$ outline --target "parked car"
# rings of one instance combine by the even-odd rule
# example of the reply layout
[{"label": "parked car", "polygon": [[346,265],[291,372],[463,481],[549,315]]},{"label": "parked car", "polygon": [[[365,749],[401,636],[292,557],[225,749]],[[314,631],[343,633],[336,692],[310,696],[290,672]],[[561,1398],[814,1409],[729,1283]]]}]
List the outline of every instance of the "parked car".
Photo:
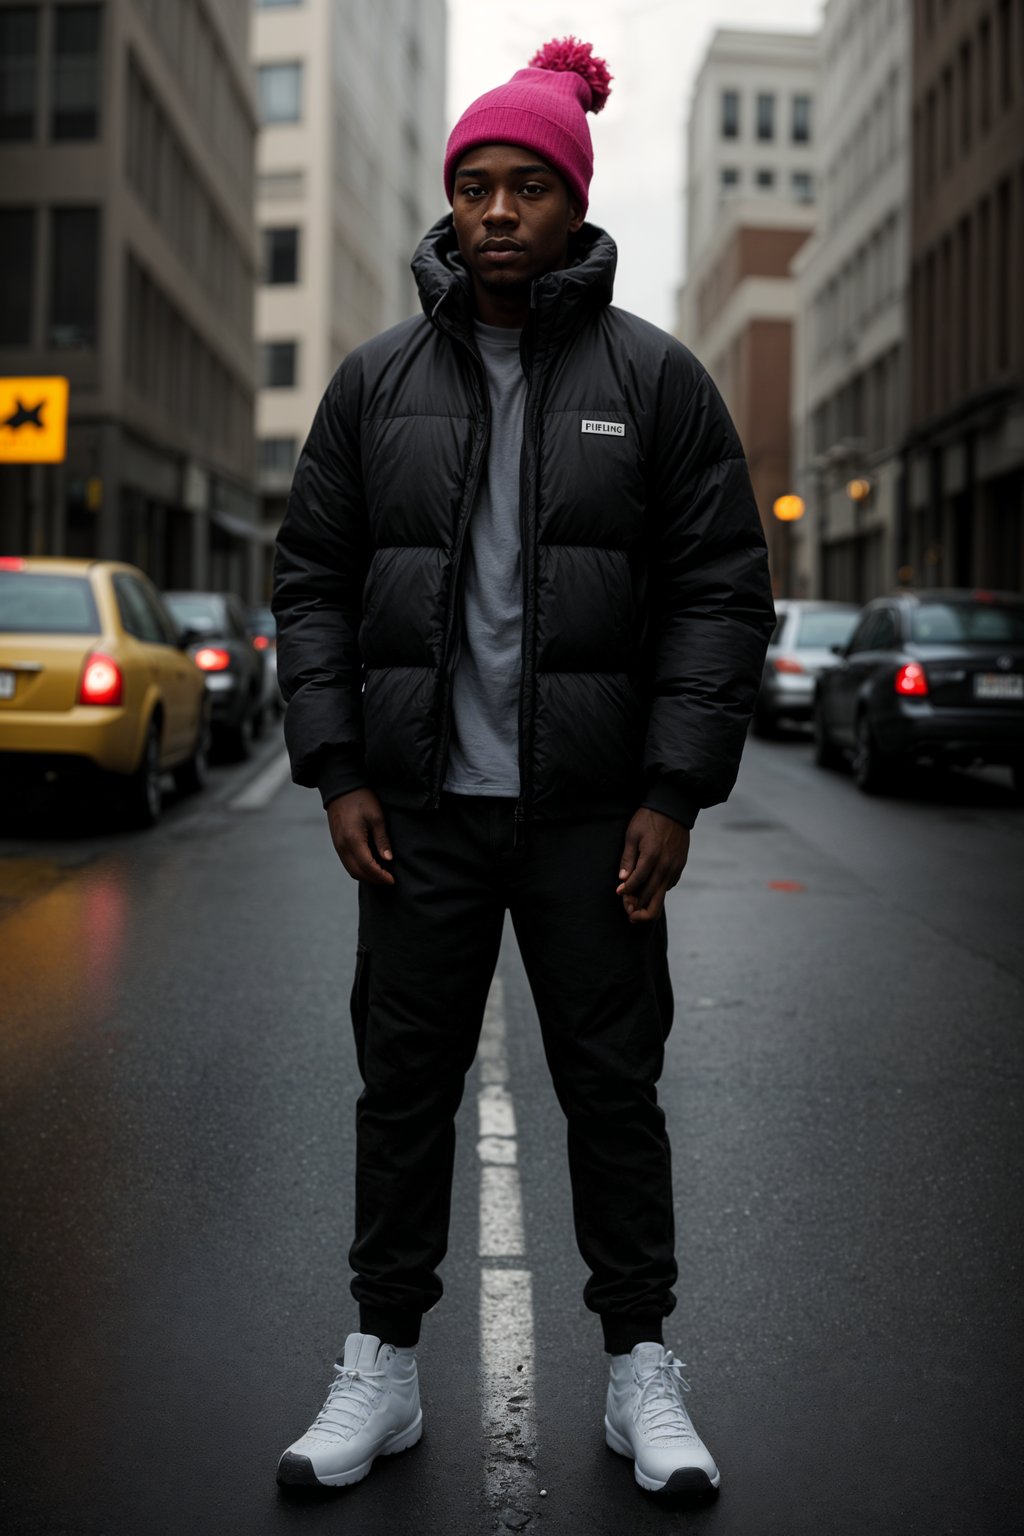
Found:
[{"label": "parked car", "polygon": [[815,754],[819,766],[837,766],[851,756],[856,783],[867,793],[884,792],[899,768],[920,760],[959,765],[985,764],[1010,765],[1017,793],[1024,791],[1024,597],[1002,592],[939,589],[881,597],[866,605],[848,644],[841,651],[838,665],[819,678],[814,716]]},{"label": "parked car", "polygon": [[283,714],[285,705],[278,681],[276,621],[270,607],[253,607],[248,610],[247,623],[254,648],[263,653],[265,664],[265,685],[264,698],[265,708],[279,716]]},{"label": "parked car", "polygon": [[816,684],[820,674],[837,663],[835,647],[843,645],[849,639],[860,610],[857,605],[826,601],[778,600],[776,604],[777,624],[768,648],[753,721],[755,735],[770,737],[777,734],[781,722],[811,722]]},{"label": "parked car", "polygon": [[161,815],[163,773],[171,769],[180,791],[196,791],[205,783],[210,724],[203,676],[185,649],[180,631],[147,576],[131,565],[103,561],[3,557],[0,561],[0,775],[9,780],[63,780],[100,773],[116,790],[119,803],[133,825],[153,825]]},{"label": "parked car", "polygon": [[192,633],[191,654],[204,675],[211,706],[214,745],[240,761],[248,757],[264,723],[264,682],[266,665],[263,654],[254,647],[247,627],[245,607],[236,595],[215,592],[165,591],[164,600],[177,623]]}]

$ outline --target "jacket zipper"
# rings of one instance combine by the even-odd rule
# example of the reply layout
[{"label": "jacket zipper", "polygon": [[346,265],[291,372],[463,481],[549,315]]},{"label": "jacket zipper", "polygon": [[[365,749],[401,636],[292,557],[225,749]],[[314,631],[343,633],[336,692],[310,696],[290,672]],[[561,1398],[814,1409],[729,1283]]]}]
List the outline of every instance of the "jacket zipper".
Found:
[{"label": "jacket zipper", "polygon": [[463,338],[450,333],[459,344],[465,346],[479,375],[483,405],[483,428],[474,447],[475,462],[471,459],[470,471],[457,526],[453,554],[453,564],[440,669],[441,675],[441,723],[432,784],[432,803],[435,810],[439,808],[451,733],[451,689],[455,659],[454,632],[459,616],[459,586],[466,533],[476,499],[490,437],[490,405],[483,365],[472,346]]},{"label": "jacket zipper", "polygon": [[[527,707],[527,687],[535,691],[533,656],[533,639],[535,595],[533,576],[533,543],[531,536],[529,473],[536,430],[536,417],[540,414],[534,408],[536,369],[535,336],[527,380],[527,392],[524,408],[525,431],[520,463],[520,531],[523,601],[522,665],[519,696],[518,747],[519,756],[520,790],[514,813],[513,847],[524,846],[526,834],[526,816],[530,801],[529,753],[527,749],[527,728],[531,712]],[[531,310],[536,308],[535,292],[531,292]]]}]

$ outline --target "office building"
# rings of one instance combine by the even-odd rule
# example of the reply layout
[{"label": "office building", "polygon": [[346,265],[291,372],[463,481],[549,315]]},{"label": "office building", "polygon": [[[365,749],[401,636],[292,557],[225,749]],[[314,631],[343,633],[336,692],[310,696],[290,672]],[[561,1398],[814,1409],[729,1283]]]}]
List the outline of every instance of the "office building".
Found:
[{"label": "office building", "polygon": [[910,244],[910,416],[906,447],[907,509],[901,552],[906,578],[921,586],[958,585],[1024,589],[1024,217],[1024,3],[1020,0],[961,0],[956,6],[936,0],[916,0],[913,9],[912,221]]},{"label": "office building", "polygon": [[250,593],[258,580],[253,413],[256,375],[252,323],[255,258],[253,191],[256,121],[249,63],[250,0],[30,0],[0,0],[0,374],[65,376],[71,381],[68,459],[61,469],[0,466],[0,539],[6,552],[96,555],[134,560],[163,585],[216,585]]},{"label": "office building", "polygon": [[688,124],[686,270],[677,333],[708,368],[732,413],[746,454],[768,544],[776,595],[786,595],[792,589],[790,531],[773,518],[774,500],[792,490],[789,408],[792,330],[797,299],[789,265],[815,227],[818,165],[816,92],[818,39],[815,34],[716,31],[696,81]]},{"label": "office building", "polygon": [[347,352],[364,340],[417,311],[418,303],[408,264],[425,229],[447,210],[441,171],[445,139],[446,5],[438,0],[256,0],[253,53],[261,120],[256,202],[261,260],[256,321],[260,363],[257,429],[263,524],[271,535],[279,525],[295,462],[327,382]]},{"label": "office building", "polygon": [[905,291],[909,225],[910,8],[899,0],[829,0],[823,16],[819,96],[832,105],[820,122],[818,223],[814,235],[796,257],[797,309],[793,387],[793,488],[804,500],[806,513],[792,528],[794,591],[860,603],[895,584],[901,562],[898,534],[904,490],[901,448],[907,419]]}]

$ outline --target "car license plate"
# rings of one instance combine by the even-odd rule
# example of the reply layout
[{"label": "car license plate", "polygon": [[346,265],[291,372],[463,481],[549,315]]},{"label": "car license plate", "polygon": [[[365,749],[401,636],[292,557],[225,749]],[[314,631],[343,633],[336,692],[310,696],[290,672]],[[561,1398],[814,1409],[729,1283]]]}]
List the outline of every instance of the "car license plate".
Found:
[{"label": "car license plate", "polygon": [[979,699],[1000,700],[1024,700],[1024,674],[996,674],[988,673],[974,675],[974,696]]},{"label": "car license plate", "polygon": [[0,699],[10,699],[14,697],[16,680],[15,673],[8,671],[0,671]]}]

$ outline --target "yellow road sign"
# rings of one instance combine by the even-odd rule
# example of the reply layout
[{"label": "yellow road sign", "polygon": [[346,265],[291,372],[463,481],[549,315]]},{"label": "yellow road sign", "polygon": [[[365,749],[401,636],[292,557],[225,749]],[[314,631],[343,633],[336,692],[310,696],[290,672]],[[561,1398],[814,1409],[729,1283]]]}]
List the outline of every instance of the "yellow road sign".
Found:
[{"label": "yellow road sign", "polygon": [[68,381],[65,377],[0,377],[0,463],[62,463],[66,456]]}]

